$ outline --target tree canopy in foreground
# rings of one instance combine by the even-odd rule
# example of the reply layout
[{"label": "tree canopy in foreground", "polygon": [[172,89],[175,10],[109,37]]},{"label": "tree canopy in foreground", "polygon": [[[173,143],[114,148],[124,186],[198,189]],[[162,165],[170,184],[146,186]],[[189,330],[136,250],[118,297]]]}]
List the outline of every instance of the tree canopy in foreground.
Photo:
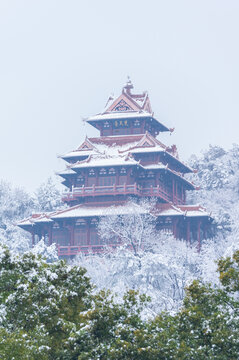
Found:
[{"label": "tree canopy in foreground", "polygon": [[218,269],[221,283],[220,287],[213,287],[195,280],[187,289],[183,307],[174,315],[165,312],[152,319],[142,319],[142,312],[149,299],[145,296],[129,290],[119,304],[107,290],[96,293],[83,268],[68,265],[62,261],[47,263],[39,256],[28,253],[21,256],[14,256],[3,247],[0,259],[0,359],[36,359],[40,360],[51,359],[75,360],[92,359],[151,359],[197,359],[226,359],[235,360],[239,358],[239,251],[235,252],[233,258],[225,258],[218,261]]}]

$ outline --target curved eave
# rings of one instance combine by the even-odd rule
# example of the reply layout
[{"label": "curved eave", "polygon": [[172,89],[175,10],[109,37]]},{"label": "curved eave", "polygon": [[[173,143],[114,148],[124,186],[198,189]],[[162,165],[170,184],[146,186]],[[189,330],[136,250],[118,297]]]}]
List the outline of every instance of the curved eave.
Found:
[{"label": "curved eave", "polygon": [[72,161],[76,161],[80,160],[81,161],[86,159],[90,156],[88,155],[80,155],[78,154],[74,156],[71,155],[71,156],[66,155],[62,156],[60,156],[60,158],[68,162]]},{"label": "curved eave", "polygon": [[189,218],[195,218],[208,219],[209,221],[213,220],[213,219],[210,214],[199,212],[194,212],[196,213],[190,212],[191,213],[184,212],[186,213],[178,213],[174,212],[176,213],[161,213],[157,214],[157,218],[164,217],[172,217]]},{"label": "curved eave", "polygon": [[180,179],[186,186],[186,190],[195,190],[196,188],[196,186],[187,180],[179,174],[177,174],[177,173],[166,166],[162,165],[164,164],[157,166],[159,167],[153,167],[152,165],[151,169],[149,166],[148,168],[143,165],[140,164],[140,167],[144,169],[146,171],[156,171],[167,172]]},{"label": "curved eave", "polygon": [[25,224],[20,224],[22,223],[16,225],[24,230],[27,230],[28,231],[33,228],[35,224],[33,223]]},{"label": "curved eave", "polygon": [[142,149],[138,148],[134,149],[130,149],[128,152],[132,154],[136,154],[153,153],[163,153],[170,157],[169,158],[174,160],[177,164],[177,165],[181,167],[183,173],[193,173],[194,171],[194,170],[185,164],[183,163],[177,158],[164,149],[163,148],[159,149],[158,147],[156,150],[156,148],[152,146],[153,147],[142,147]]},{"label": "curved eave", "polygon": [[160,132],[164,132],[171,131],[171,130],[156,119],[153,117],[149,117],[151,118],[147,118],[145,119],[149,121],[147,122],[153,123],[153,124],[158,131]]},{"label": "curved eave", "polygon": [[180,217],[185,219],[186,218],[199,218],[203,220],[207,219],[208,221],[212,221],[213,219],[212,220],[211,214],[207,213],[206,209],[199,205],[171,205],[170,207],[161,209],[156,209],[155,214],[158,218],[163,217]]},{"label": "curved eave", "polygon": [[168,156],[172,159],[185,171],[182,172],[187,173],[192,173],[195,171],[187,165],[182,162],[176,157],[170,153],[166,150],[165,152],[164,150],[164,155],[165,153],[167,157]]},{"label": "curved eave", "polygon": [[61,177],[66,180],[70,177],[77,175],[77,174],[74,170],[74,173],[68,173],[70,174],[65,173],[67,174],[61,173],[57,173],[55,174]]},{"label": "curved eave", "polygon": [[197,188],[196,186],[189,181],[187,180],[183,177],[171,170],[172,169],[167,169],[170,173],[180,179],[184,184],[186,188],[186,190],[196,190]]}]

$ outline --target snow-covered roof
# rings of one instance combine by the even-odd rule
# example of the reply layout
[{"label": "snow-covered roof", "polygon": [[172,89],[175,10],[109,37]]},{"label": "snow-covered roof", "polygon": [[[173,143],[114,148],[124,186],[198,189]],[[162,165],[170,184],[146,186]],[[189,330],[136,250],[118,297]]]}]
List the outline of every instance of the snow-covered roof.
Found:
[{"label": "snow-covered roof", "polygon": [[117,154],[121,151],[127,151],[131,147],[136,146],[141,139],[142,139],[144,135],[128,135],[127,137],[124,135],[107,136],[103,137],[93,138],[86,139],[93,145],[92,149],[87,149],[81,148],[82,145],[77,149],[69,152],[61,156],[59,156],[63,159],[74,158],[87,157],[93,154],[99,154],[97,153],[106,154],[108,153],[112,154],[112,152]]},{"label": "snow-covered roof", "polygon": [[86,120],[87,122],[92,121],[98,121],[114,119],[136,118],[153,118],[153,114],[143,111],[139,112],[135,111],[131,111],[121,112],[113,111],[115,112],[106,113],[102,114],[98,114],[90,117]]},{"label": "snow-covered roof", "polygon": [[66,169],[60,172],[57,172],[58,175],[76,175],[76,172],[69,168]]},{"label": "snow-covered roof", "polygon": [[161,152],[165,152],[165,149],[160,146],[151,146],[149,147],[141,147],[135,148],[131,150],[128,151],[132,153],[132,154],[137,153],[148,153]]},{"label": "snow-covered roof", "polygon": [[93,151],[93,150],[86,151],[78,150],[73,150],[75,151],[71,151],[61,156],[61,158],[65,159],[70,158],[72,158],[77,157],[75,158],[82,157],[87,157],[94,152]]},{"label": "snow-covered roof", "polygon": [[35,214],[30,217],[19,222],[18,226],[25,228],[36,224],[41,222],[48,223],[57,220],[71,218],[77,218],[96,217],[117,215],[121,215],[150,214],[157,217],[177,216],[190,217],[205,217],[210,218],[211,216],[204,208],[199,205],[184,205],[162,204],[159,206],[150,210],[139,205],[134,203],[126,203],[122,204],[113,206],[107,205],[98,206],[86,204],[82,204],[71,207],[66,209],[60,210],[54,212],[48,213]]},{"label": "snow-covered roof", "polygon": [[44,213],[34,214],[31,216],[27,218],[20,221],[17,225],[21,227],[28,226],[32,226],[36,223],[46,223],[54,221],[49,217],[56,212],[47,212],[49,213]]},{"label": "snow-covered roof", "polygon": [[160,216],[175,216],[194,217],[211,217],[211,213],[210,215],[202,206],[198,205],[181,205],[163,204],[165,205],[161,208],[156,209],[155,214],[155,215]]},{"label": "snow-covered roof", "polygon": [[51,217],[53,218],[51,219],[70,218],[88,217],[109,216],[115,215],[140,214],[144,214],[148,213],[148,211],[138,205],[134,204],[124,204],[126,205],[104,206],[93,206],[79,205],[69,209],[67,209]]},{"label": "snow-covered roof", "polygon": [[90,117],[86,119],[86,122],[92,123],[93,122],[103,121],[112,120],[117,119],[115,120],[124,119],[137,119],[142,118],[146,119],[148,118],[152,120],[150,121],[155,121],[160,127],[160,131],[172,131],[155,118],[151,113],[144,111],[129,111],[121,112],[113,111],[111,112],[102,114],[98,114]]},{"label": "snow-covered roof", "polygon": [[155,164],[141,165],[140,165],[143,169],[148,170],[152,170],[163,169],[167,169],[167,165],[165,165],[161,163],[159,163]]},{"label": "snow-covered roof", "polygon": [[24,219],[17,223],[17,224],[19,227],[24,226],[33,226],[34,224],[34,222],[32,218],[28,218]]},{"label": "snow-covered roof", "polygon": [[183,215],[183,212],[179,209],[173,206],[167,209],[164,209],[158,212],[157,213],[158,216],[176,216]]},{"label": "snow-covered roof", "polygon": [[90,142],[95,145],[102,144],[108,144],[108,146],[115,145],[113,144],[118,145],[120,146],[128,144],[134,143],[138,143],[145,135],[146,134],[131,134],[127,135],[118,135],[102,136],[98,137],[90,138],[89,139]]},{"label": "snow-covered roof", "polygon": [[184,216],[191,217],[201,217],[199,216],[207,217],[211,217],[211,214],[207,212],[205,208],[199,205],[181,205],[179,206],[180,210],[184,212]]},{"label": "snow-covered roof", "polygon": [[119,166],[138,165],[139,163],[135,160],[133,158],[129,158],[125,156],[121,156],[107,157],[99,156],[93,157],[92,155],[89,160],[78,162],[71,167],[74,169],[83,168],[96,167],[100,167]]},{"label": "snow-covered roof", "polygon": [[38,218],[37,218],[34,219],[35,224],[36,223],[45,222],[43,223],[48,222],[52,222],[53,220],[48,216],[44,214],[40,217]]}]

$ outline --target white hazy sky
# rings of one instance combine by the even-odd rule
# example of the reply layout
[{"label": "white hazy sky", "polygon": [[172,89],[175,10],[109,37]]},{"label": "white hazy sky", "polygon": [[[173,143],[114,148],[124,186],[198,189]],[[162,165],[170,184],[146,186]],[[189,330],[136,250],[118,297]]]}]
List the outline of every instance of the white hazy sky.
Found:
[{"label": "white hazy sky", "polygon": [[172,136],[163,136],[164,143],[177,143],[181,157],[184,161],[193,153],[198,154],[210,144],[218,144],[228,149],[233,142],[239,143],[239,48],[238,44],[239,30],[239,0],[225,0],[163,0],[131,1],[97,0],[40,0],[0,0],[0,158],[1,170],[0,179],[4,179],[32,191],[55,172],[63,169],[65,165],[57,156],[75,148],[80,144],[87,132],[90,137],[98,133],[88,125],[83,126],[81,119],[102,111],[109,93],[119,94],[129,74],[137,90],[148,90],[154,112],[158,119],[175,130]]}]

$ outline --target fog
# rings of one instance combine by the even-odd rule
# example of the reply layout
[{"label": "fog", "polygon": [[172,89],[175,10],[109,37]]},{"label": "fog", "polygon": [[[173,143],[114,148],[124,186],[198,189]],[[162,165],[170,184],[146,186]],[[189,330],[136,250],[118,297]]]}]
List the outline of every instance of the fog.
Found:
[{"label": "fog", "polygon": [[197,154],[211,144],[229,148],[233,142],[239,142],[239,49],[238,44],[239,22],[239,2],[214,0],[198,1],[173,0],[123,1],[91,0],[87,1],[73,0],[68,1],[56,0],[27,1],[0,0],[0,115],[1,127],[0,136],[1,178],[32,191],[50,176],[64,168],[64,162],[56,156],[78,147],[87,132],[89,136],[97,135],[97,131],[81,120],[102,110],[110,93],[119,94],[129,74],[136,91],[148,90],[155,115],[163,124],[176,129],[172,135],[158,136],[167,144],[176,143],[182,160],[187,160],[193,152]]}]

